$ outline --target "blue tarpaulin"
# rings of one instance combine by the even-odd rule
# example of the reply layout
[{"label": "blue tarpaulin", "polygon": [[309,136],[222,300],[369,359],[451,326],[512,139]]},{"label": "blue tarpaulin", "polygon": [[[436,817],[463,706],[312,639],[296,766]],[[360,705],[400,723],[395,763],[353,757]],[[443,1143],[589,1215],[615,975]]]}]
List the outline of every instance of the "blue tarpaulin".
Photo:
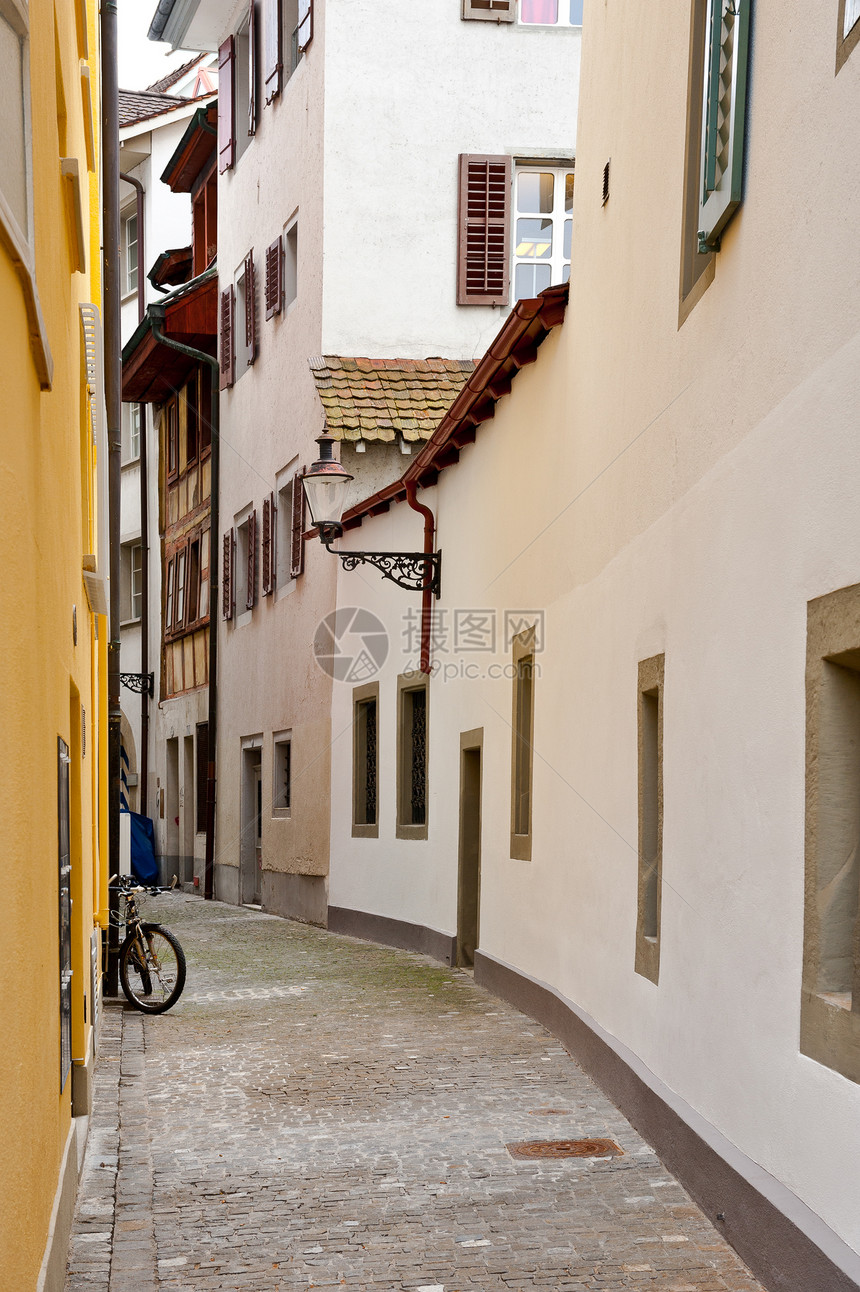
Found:
[{"label": "blue tarpaulin", "polygon": [[154,885],[159,882],[159,870],[154,851],[154,825],[152,819],[137,813],[129,812],[130,822],[130,856],[132,873],[140,883]]}]

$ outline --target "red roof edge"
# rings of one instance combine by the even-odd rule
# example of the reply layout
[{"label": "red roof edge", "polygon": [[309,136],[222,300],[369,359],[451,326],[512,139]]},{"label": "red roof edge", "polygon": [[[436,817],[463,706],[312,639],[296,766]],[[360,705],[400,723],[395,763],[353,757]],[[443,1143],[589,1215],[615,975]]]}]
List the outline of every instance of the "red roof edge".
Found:
[{"label": "red roof edge", "polygon": [[345,512],[343,519],[344,529],[351,529],[360,525],[365,517],[387,510],[391,503],[405,500],[407,483],[414,483],[420,488],[435,485],[441,471],[458,461],[460,449],[475,440],[477,427],[494,416],[496,402],[511,390],[513,379],[521,368],[535,361],[538,348],[552,329],[563,322],[569,297],[569,283],[548,288],[536,298],[518,301],[496,337],[428,441],[401,477]]}]

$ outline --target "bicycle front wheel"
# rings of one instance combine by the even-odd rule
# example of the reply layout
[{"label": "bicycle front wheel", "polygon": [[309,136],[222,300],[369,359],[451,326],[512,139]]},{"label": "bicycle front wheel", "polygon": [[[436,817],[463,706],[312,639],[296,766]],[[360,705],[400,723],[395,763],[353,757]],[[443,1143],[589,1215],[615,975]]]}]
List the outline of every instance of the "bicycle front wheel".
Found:
[{"label": "bicycle front wheel", "polygon": [[178,941],[170,931],[157,924],[141,924],[137,936],[133,930],[124,942],[120,952],[119,972],[122,988],[129,1002],[144,1013],[157,1014],[168,1010],[178,999],[184,987],[186,975],[186,965],[184,953]]}]

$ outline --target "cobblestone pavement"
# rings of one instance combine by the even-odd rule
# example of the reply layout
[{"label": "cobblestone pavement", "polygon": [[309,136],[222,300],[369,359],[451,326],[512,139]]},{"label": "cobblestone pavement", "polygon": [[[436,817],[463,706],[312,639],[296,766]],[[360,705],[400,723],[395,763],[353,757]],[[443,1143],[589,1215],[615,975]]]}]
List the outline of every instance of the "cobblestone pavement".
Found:
[{"label": "cobblestone pavement", "polygon": [[[546,1030],[474,985],[470,976],[415,955],[349,939],[259,913],[174,894],[150,903],[184,943],[190,968],[184,996],[171,1012],[152,1018],[107,1001],[96,1073],[96,1100],[71,1247],[67,1292],[145,1292],[149,1289],[374,1289],[437,1292],[548,1289],[570,1292],[627,1289],[667,1292],[755,1292],[760,1286],[633,1129]],[[512,1159],[505,1145],[519,1140],[609,1137],[624,1149],[621,1157],[533,1161]]]}]

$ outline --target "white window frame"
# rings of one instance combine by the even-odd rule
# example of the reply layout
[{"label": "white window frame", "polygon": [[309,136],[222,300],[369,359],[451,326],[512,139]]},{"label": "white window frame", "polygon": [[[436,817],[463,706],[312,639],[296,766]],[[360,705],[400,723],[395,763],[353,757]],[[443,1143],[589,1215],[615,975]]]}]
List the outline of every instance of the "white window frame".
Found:
[{"label": "white window frame", "polygon": [[[564,256],[564,239],[566,222],[572,220],[572,212],[566,212],[566,176],[575,174],[573,163],[563,166],[535,163],[514,164],[513,189],[511,204],[511,244],[512,250],[511,273],[511,302],[529,298],[533,293],[519,295],[517,291],[517,266],[522,265],[548,265],[550,269],[550,285],[557,285],[569,280],[570,258]],[[526,174],[550,174],[554,176],[553,210],[549,213],[529,212],[519,212],[518,207],[519,177]],[[551,256],[545,259],[535,259],[518,255],[518,221],[522,219],[542,219],[551,218],[553,239]]]},{"label": "white window frame", "polygon": [[[521,16],[521,5],[518,3],[517,20],[519,25],[527,27],[564,27],[582,30],[582,20],[579,11],[588,0],[558,0],[558,16],[555,23],[537,23],[524,20]],[[573,18],[578,18],[578,21],[573,21]],[[848,4],[852,0],[847,0]]]},{"label": "white window frame", "polygon": [[138,620],[142,617],[143,549],[141,542],[131,546],[129,566],[130,570],[130,610],[132,620]]},{"label": "white window frame", "polygon": [[[140,272],[139,255],[139,232],[137,226],[137,211],[136,206],[122,215],[122,260],[123,298],[137,292]],[[135,252],[135,263],[132,270],[129,263],[129,252],[133,245]],[[133,241],[129,236],[129,231],[133,222],[135,234]]]}]

